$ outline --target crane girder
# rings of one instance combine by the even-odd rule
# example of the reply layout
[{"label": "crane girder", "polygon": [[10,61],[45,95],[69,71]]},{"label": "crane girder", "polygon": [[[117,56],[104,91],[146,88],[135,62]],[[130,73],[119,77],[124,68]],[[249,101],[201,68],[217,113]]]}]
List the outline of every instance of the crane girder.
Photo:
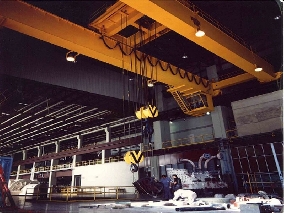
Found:
[{"label": "crane girder", "polygon": [[116,34],[121,30],[128,25],[133,24],[137,19],[141,18],[144,14],[143,14],[123,3],[119,2],[117,2],[106,10],[107,11],[98,18],[92,21],[89,25],[89,27],[97,29],[103,34],[105,34],[108,36],[112,36]]},{"label": "crane girder", "polygon": [[[275,73],[273,67],[267,62],[254,53],[248,48],[236,41],[233,37],[228,35],[205,19],[198,15],[197,11],[194,11],[182,4],[183,0],[169,0],[165,1],[157,0],[142,0],[138,1],[128,0],[119,0],[122,2],[153,19],[179,34],[201,46],[224,59],[240,68],[246,72],[251,74],[261,82],[267,82],[276,80],[279,75]],[[200,23],[200,28],[207,33],[206,35],[200,38],[196,37],[195,34],[197,28],[192,19],[197,19]],[[255,72],[254,69],[256,64],[264,69],[262,72]]]},{"label": "crane girder", "polygon": [[[94,20],[89,24],[89,27],[96,30],[101,33],[113,38],[121,42],[126,43],[132,47],[139,47],[161,36],[170,31],[170,30],[163,25],[156,22],[152,23],[148,23],[143,25],[140,24],[139,19],[143,17],[144,15],[131,7],[119,1],[118,1],[107,9],[106,12],[101,15]],[[127,37],[123,36],[117,33],[126,28],[131,25],[137,29],[137,32]]]},{"label": "crane girder", "polygon": [[234,77],[229,78],[224,80],[212,83],[214,90],[220,90],[224,88],[238,84],[255,79],[256,78],[252,75],[248,73],[243,73],[245,74],[238,75]]},{"label": "crane girder", "polygon": [[[137,68],[131,65],[131,61],[135,58],[135,54],[139,58],[145,58],[145,54],[138,51],[134,54],[122,56],[120,48],[110,48],[106,46],[114,47],[118,42],[112,38],[102,36],[102,35],[66,20],[55,15],[33,6],[25,2],[19,1],[0,1],[0,20],[2,20],[1,25],[8,28],[44,41],[78,53],[118,67],[123,68],[132,72],[137,73]],[[164,71],[163,69],[169,64],[166,62],[160,61],[162,66],[156,66],[155,71],[157,74],[157,81],[176,87],[183,85],[192,92],[201,91],[209,94],[213,94],[213,90],[210,82],[195,75],[195,80],[190,80],[186,77],[184,77],[186,72],[183,69],[173,74],[170,70]],[[146,77],[151,78],[151,74],[150,70],[154,70],[148,60],[153,61],[154,65],[159,59],[149,56],[148,59],[141,62],[147,72],[143,74]],[[122,46],[121,48],[126,52],[131,52],[131,47],[127,45],[120,43]],[[174,71],[178,68],[172,66]],[[187,74],[192,78],[193,74]],[[203,86],[207,84],[209,86]]]}]

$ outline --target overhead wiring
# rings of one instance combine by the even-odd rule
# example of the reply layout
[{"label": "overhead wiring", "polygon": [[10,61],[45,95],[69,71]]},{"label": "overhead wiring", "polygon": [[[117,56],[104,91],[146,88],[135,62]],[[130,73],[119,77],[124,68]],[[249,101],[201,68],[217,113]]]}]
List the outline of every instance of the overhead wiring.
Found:
[{"label": "overhead wiring", "polygon": [[[203,84],[202,85],[206,88],[210,87],[210,83],[208,80],[200,78],[200,77],[189,72],[187,72],[180,68],[172,65],[170,63],[164,62],[158,59],[154,62],[151,60],[151,56],[147,54],[143,53],[139,57],[137,48],[125,45],[126,46],[131,49],[128,53],[123,49],[123,45],[122,43],[104,35],[102,35],[101,38],[106,47],[110,49],[114,49],[118,46],[120,50],[124,56],[130,56],[133,52],[135,56],[135,57],[138,61],[146,63],[146,59],[150,65],[150,66],[154,67],[159,66],[163,71],[167,71],[170,70],[170,72],[174,75],[180,74],[178,75],[183,79],[187,78],[186,79],[190,82],[194,81],[197,85]],[[115,45],[111,46],[107,44],[106,38],[116,41]],[[163,64],[167,64],[165,66],[165,68]],[[176,68],[174,70],[173,66],[174,67]]]}]

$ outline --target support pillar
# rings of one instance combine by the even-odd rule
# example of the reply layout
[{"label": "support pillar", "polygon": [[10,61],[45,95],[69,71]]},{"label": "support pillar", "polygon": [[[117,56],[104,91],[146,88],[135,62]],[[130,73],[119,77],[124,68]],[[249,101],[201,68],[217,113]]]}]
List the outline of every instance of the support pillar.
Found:
[{"label": "support pillar", "polygon": [[238,190],[238,186],[236,177],[233,165],[233,161],[229,145],[227,141],[223,141],[221,140],[219,144],[219,146],[221,157],[220,162],[221,166],[221,170],[224,181],[228,183],[229,188],[232,187],[232,188],[236,193]]},{"label": "support pillar", "polygon": [[154,140],[154,149],[162,149],[163,147],[163,142],[171,140],[170,139],[170,129],[169,122],[167,121],[155,121],[153,124],[154,132],[153,136]]},{"label": "support pillar", "polygon": [[[106,135],[106,143],[110,142],[111,140],[111,131],[110,127],[106,127],[105,129]],[[105,150],[102,150],[102,164],[106,163],[105,162]]]},{"label": "support pillar", "polygon": [[[58,161],[60,160],[56,159],[51,159],[50,168],[49,178],[48,189],[48,193],[50,193],[50,190],[53,185],[56,185],[56,173],[57,172],[53,171],[53,166],[58,164]],[[60,141],[58,141],[56,142],[55,143],[56,146],[55,153],[59,153],[60,151]]]},{"label": "support pillar", "polygon": [[[34,180],[34,177],[35,169],[38,164],[39,163],[34,162],[33,165],[32,170],[31,168],[31,173],[30,180]],[[37,146],[38,151],[37,156],[38,157],[40,157],[42,154],[42,146]]]},{"label": "support pillar", "polygon": [[[22,169],[24,169],[25,165],[18,165],[17,172],[16,180],[20,179],[19,178],[21,168]],[[24,150],[22,151],[23,155],[22,160],[26,160],[27,158],[27,150]]]},{"label": "support pillar", "polygon": [[222,175],[224,179],[227,183],[232,183],[228,186],[230,187],[234,187],[232,188],[236,193],[238,188],[237,181],[234,170],[232,157],[228,142],[227,141],[229,140],[223,140],[228,138],[227,132],[230,128],[230,121],[233,117],[233,115],[232,110],[224,106],[218,106],[213,109],[215,110],[211,112],[211,115],[215,140],[218,139],[220,140],[220,150],[221,156],[220,163]]},{"label": "support pillar", "polygon": [[213,109],[215,110],[211,112],[212,124],[213,124],[214,136],[216,138],[227,138],[227,130],[229,130],[229,125],[231,117],[233,117],[232,112],[232,110],[226,107],[222,106],[217,106]]},{"label": "support pillar", "polygon": [[[77,162],[81,161],[82,157],[81,155],[77,156],[78,155],[73,155],[72,166],[73,170],[76,166],[76,162]],[[82,135],[78,135],[77,138],[77,147],[79,150],[82,146],[83,141],[83,137]],[[74,181],[75,181],[74,177],[74,173],[72,172],[71,186],[73,187],[74,185]]]},{"label": "support pillar", "polygon": [[[73,155],[72,164],[72,168],[75,168],[76,166],[76,162],[82,161],[81,160],[81,156]],[[83,136],[82,135],[78,135],[77,138],[77,147],[78,149],[82,148],[83,138]]]},{"label": "support pillar", "polygon": [[157,180],[161,179],[159,177],[159,156],[153,156],[151,157],[150,158],[151,172],[151,176],[156,178]]},{"label": "support pillar", "polygon": [[282,187],[284,186],[283,181],[283,177],[281,167],[278,160],[274,145],[273,143],[270,143],[271,148],[273,155],[275,163],[278,173],[279,178],[281,182]]},{"label": "support pillar", "polygon": [[168,105],[166,100],[165,99],[163,95],[163,90],[165,90],[165,86],[161,85],[155,85],[154,90],[155,88],[155,96],[156,94],[155,98],[157,105],[156,103],[156,107],[157,107],[159,112],[166,111],[168,109]]}]

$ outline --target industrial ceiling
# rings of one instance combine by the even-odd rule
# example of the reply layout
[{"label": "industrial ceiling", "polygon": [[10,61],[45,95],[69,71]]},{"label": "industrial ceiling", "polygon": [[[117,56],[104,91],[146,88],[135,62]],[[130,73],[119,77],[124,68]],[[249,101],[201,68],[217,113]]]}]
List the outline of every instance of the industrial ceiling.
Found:
[{"label": "industrial ceiling", "polygon": [[[8,154],[37,145],[52,143],[59,140],[69,140],[79,134],[88,134],[85,143],[92,144],[105,139],[104,127],[113,126],[112,134],[114,138],[122,137],[127,131],[129,135],[141,132],[142,124],[134,115],[134,104],[129,102],[92,93],[46,84],[25,79],[21,79],[7,75],[1,75],[0,92],[0,122],[0,153]],[[235,36],[241,37],[256,56],[266,59],[262,63],[272,64],[268,73],[271,77],[266,83],[259,83],[267,77],[259,77],[259,81],[254,78],[249,78],[250,81],[226,88],[222,88],[222,94],[213,98],[214,105],[228,105],[232,101],[277,90],[282,87],[275,77],[278,71],[282,71],[282,63],[283,59],[282,52],[282,12],[276,1],[192,1],[195,5],[227,29],[231,29]],[[145,27],[155,23],[153,18],[159,19],[160,28],[155,27],[154,31],[161,29],[162,34],[138,47],[138,50],[196,75],[207,81],[206,67],[216,64],[222,68],[218,71],[219,79],[224,80],[240,74],[247,74],[244,70],[226,60],[212,50],[194,42],[181,32],[172,25],[165,26],[167,22],[156,14],[131,1],[121,1],[134,8],[136,17],[139,21],[138,25]],[[38,57],[42,54],[54,60],[54,64],[63,62],[67,49],[44,42],[6,28],[5,23],[5,17],[0,11],[0,22],[3,26],[0,31],[1,36],[0,57],[2,63],[8,69],[10,63],[19,63],[28,60],[32,63],[43,63],[46,57]],[[100,34],[99,28],[94,25],[95,20],[107,12],[107,8],[119,2],[112,1],[27,1],[27,3],[90,30]],[[83,54],[78,59],[76,66],[91,66],[95,64],[99,66],[106,66],[116,72],[121,72],[121,68],[106,64]],[[129,37],[137,32],[137,22],[121,30],[113,31],[117,37]],[[173,116],[180,117],[185,116],[179,108],[170,112],[162,114],[157,119],[168,119]],[[151,5],[154,1],[146,1],[143,3]],[[201,26],[207,25],[202,21]],[[154,9],[161,9],[163,5]],[[126,112],[124,106],[128,106]],[[175,10],[170,13],[175,14]],[[73,145],[77,145],[75,140]]]}]

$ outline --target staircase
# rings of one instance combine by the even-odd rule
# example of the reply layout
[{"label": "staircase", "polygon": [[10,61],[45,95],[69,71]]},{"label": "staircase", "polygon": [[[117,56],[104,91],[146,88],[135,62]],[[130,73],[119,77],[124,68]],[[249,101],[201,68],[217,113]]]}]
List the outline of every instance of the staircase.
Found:
[{"label": "staircase", "polygon": [[179,86],[181,87],[170,87],[167,92],[171,92],[171,93],[181,109],[185,114],[197,117],[200,116],[204,115],[205,113],[213,111],[214,109],[212,98],[212,96],[208,94],[201,92],[193,92],[195,93],[187,92],[191,90],[189,90],[184,88],[184,86]]},{"label": "staircase", "polygon": [[181,95],[179,91],[175,91],[173,92],[172,93],[172,94],[174,98],[184,113],[187,114],[190,110],[190,105],[185,98]]}]

